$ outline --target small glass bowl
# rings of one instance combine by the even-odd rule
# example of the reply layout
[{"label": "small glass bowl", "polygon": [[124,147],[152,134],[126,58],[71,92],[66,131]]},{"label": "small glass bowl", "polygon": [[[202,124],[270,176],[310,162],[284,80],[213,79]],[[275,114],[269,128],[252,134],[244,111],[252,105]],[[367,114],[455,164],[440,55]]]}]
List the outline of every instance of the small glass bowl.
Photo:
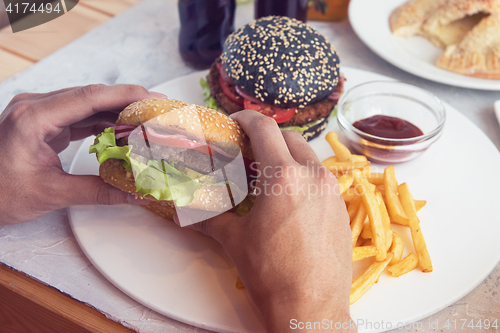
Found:
[{"label": "small glass bowl", "polygon": [[[342,95],[337,105],[337,120],[342,133],[348,141],[351,147],[355,152],[367,156],[370,160],[386,164],[407,162],[422,154],[427,148],[439,138],[443,131],[446,115],[444,105],[436,96],[418,87],[399,81],[373,81],[356,86]],[[416,137],[401,139],[386,138],[369,134],[354,127],[353,123],[359,120],[367,118],[375,115],[382,115],[400,118],[410,122],[421,130],[424,134]]]}]

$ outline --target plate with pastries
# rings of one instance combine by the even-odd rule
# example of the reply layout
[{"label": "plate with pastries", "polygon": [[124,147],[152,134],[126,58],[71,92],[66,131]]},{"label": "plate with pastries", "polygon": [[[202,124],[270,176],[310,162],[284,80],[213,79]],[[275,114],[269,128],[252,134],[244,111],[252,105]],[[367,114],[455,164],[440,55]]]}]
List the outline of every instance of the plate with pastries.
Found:
[{"label": "plate with pastries", "polygon": [[354,31],[364,43],[382,58],[401,69],[418,76],[437,82],[460,87],[495,91],[500,90],[500,0],[390,0],[384,1],[352,0],[349,9],[349,18]]}]

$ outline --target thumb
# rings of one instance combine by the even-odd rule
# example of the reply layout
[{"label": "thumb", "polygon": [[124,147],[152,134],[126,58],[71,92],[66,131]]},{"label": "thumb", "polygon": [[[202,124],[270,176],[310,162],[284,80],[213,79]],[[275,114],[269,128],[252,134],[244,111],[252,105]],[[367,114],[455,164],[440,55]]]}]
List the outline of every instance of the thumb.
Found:
[{"label": "thumb", "polygon": [[[186,226],[186,228],[196,230],[214,239],[224,246],[227,245],[228,240],[235,239],[235,235],[241,227],[242,223],[241,217],[231,212],[228,212],[221,214],[200,222]],[[179,224],[179,216],[176,214],[174,217],[174,222]]]},{"label": "thumb", "polygon": [[150,201],[146,199],[136,199],[134,195],[127,193],[103,181],[99,176],[85,175],[73,175],[67,174],[61,183],[61,195],[63,196],[64,200],[63,206],[80,205],[104,205],[129,204],[138,204],[147,205]]}]

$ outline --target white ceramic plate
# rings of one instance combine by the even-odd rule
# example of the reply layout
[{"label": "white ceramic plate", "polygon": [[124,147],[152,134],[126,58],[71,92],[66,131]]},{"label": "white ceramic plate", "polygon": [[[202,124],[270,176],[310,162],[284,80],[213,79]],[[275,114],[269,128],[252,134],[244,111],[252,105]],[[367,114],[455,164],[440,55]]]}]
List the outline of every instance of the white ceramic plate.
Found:
[{"label": "white ceramic plate", "polygon": [[[429,202],[419,213],[422,228],[434,266],[434,272],[425,274],[419,271],[413,271],[397,279],[385,274],[373,288],[351,307],[352,317],[360,322],[360,332],[379,331],[424,318],[455,302],[480,283],[495,267],[500,258],[498,211],[500,180],[500,154],[488,138],[474,125],[450,106],[446,105],[448,118],[442,137],[424,154],[411,162],[395,166],[398,181],[408,183],[416,199],[424,199]],[[74,233],[83,250],[98,270],[115,285],[131,297],[160,313],[186,323],[220,332],[263,332],[258,313],[246,291],[235,289],[237,273],[233,265],[216,242],[193,231],[179,228],[138,207],[123,205],[114,207],[96,206],[70,207],[69,216]],[[203,103],[203,96],[197,81],[207,72],[199,72],[165,83],[152,89],[192,103]],[[73,174],[98,174],[98,165],[94,155],[88,155],[89,137],[77,154],[71,168]],[[347,78],[346,88],[368,81],[388,78],[376,74],[349,68],[342,68]],[[324,139],[325,132],[321,137],[312,141],[311,145],[322,160],[333,153]],[[408,233],[398,228],[407,244],[411,244]],[[335,121],[330,121],[329,130],[335,130],[337,126]],[[372,165],[381,172],[383,166]]]},{"label": "white ceramic plate", "polygon": [[468,88],[487,90],[500,90],[500,80],[481,79],[458,74],[438,68],[435,64],[443,51],[435,46],[424,38],[418,36],[407,38],[396,37],[392,35],[389,25],[389,17],[393,10],[408,0],[351,0],[349,8],[349,20],[355,32],[364,43],[382,58],[401,69],[418,76],[434,81],[450,85]]}]

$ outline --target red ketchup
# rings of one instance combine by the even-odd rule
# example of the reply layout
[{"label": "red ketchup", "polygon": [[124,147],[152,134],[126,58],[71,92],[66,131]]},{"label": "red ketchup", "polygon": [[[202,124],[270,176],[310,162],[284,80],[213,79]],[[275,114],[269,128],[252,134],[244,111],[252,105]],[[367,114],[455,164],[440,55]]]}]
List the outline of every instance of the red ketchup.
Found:
[{"label": "red ketchup", "polygon": [[[419,137],[424,134],[418,127],[411,123],[400,118],[381,115],[376,115],[363,119],[359,120],[353,123],[354,127],[368,134],[387,139],[406,139]],[[357,143],[353,144],[356,150],[366,155],[371,160],[383,163],[400,163],[412,158],[410,157],[416,152],[410,148],[405,148],[405,146],[415,143],[418,140],[410,140],[403,142],[388,142],[382,139],[378,139],[370,138],[365,135],[361,135],[365,140],[363,144]]]},{"label": "red ketchup", "polygon": [[407,121],[400,118],[382,115],[376,115],[363,119],[359,120],[353,123],[354,127],[366,133],[380,137],[394,139],[403,139],[417,137],[423,135],[423,133],[418,127]]}]

